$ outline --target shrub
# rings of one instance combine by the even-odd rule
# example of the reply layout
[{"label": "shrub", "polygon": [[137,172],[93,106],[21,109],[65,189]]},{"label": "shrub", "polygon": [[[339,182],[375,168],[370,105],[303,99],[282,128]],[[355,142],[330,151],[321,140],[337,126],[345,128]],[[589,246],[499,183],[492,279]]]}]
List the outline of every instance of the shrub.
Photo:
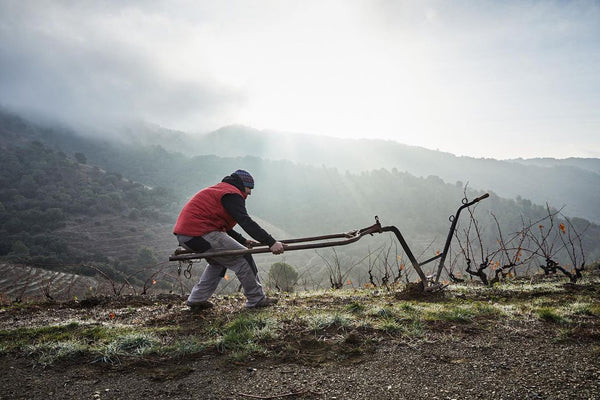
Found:
[{"label": "shrub", "polygon": [[294,267],[286,263],[282,262],[279,262],[271,265],[269,272],[269,279],[271,283],[279,289],[285,292],[292,292],[296,283],[298,278],[298,274]]}]

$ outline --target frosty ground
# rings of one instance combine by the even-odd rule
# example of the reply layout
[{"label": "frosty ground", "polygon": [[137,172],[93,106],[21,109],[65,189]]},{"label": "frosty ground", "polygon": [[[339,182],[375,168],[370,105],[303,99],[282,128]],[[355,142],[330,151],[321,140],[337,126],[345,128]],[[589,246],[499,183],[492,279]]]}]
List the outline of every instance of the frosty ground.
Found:
[{"label": "frosty ground", "polygon": [[[346,399],[600,399],[600,285],[593,280],[576,286],[562,281],[532,285],[522,284],[491,288],[472,286],[450,287],[442,295],[417,298],[407,297],[402,290],[363,289],[280,295],[280,303],[274,308],[258,311],[245,311],[242,297],[237,295],[216,298],[216,308],[193,315],[183,304],[183,298],[174,295],[98,298],[59,303],[6,304],[0,313],[1,365],[0,399],[88,398],[93,399],[247,399],[251,398]],[[78,345],[74,350],[60,354],[59,343]],[[122,338],[136,339],[136,348]]]}]

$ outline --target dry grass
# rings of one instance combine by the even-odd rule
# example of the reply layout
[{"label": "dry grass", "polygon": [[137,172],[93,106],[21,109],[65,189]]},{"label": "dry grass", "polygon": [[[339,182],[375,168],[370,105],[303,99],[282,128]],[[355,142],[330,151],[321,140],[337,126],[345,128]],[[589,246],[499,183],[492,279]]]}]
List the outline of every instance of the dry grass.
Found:
[{"label": "dry grass", "polygon": [[[574,288],[562,282],[514,283],[487,288],[474,285],[450,286],[441,297],[407,300],[398,300],[398,290],[359,289],[294,293],[282,296],[277,307],[252,311],[243,309],[243,297],[238,294],[216,298],[216,307],[201,314],[191,314],[178,296],[158,298],[120,297],[64,303],[45,303],[3,306],[0,313],[0,355],[20,354],[35,363],[45,365],[72,360],[101,363],[121,363],[136,359],[171,358],[205,354],[223,355],[237,361],[258,357],[272,357],[309,363],[319,363],[334,359],[358,357],[369,352],[382,341],[393,341],[410,345],[426,341],[459,340],[466,335],[480,335],[507,329],[535,329],[545,331],[552,338],[558,340],[588,340],[596,342],[600,335],[600,283],[589,281]],[[11,324],[17,317],[22,326]]]}]

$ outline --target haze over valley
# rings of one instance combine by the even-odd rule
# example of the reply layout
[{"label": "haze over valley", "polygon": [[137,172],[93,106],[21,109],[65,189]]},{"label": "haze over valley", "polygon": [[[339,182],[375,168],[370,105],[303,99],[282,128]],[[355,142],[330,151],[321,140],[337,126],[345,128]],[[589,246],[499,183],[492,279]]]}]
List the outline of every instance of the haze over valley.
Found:
[{"label": "haze over valley", "polygon": [[[399,226],[417,255],[427,258],[441,250],[451,217],[463,200],[491,194],[461,219],[451,254],[451,267],[463,273],[476,252],[478,265],[520,264],[511,274],[533,274],[558,259],[568,273],[599,258],[600,188],[600,69],[600,6],[594,1],[540,2],[347,1],[341,2],[198,1],[149,2],[44,2],[26,0],[0,2],[0,149],[2,153],[0,199],[0,257],[5,263],[130,282],[137,292],[155,280],[154,290],[171,290],[179,284],[176,266],[166,262],[176,243],[170,231],[179,211],[189,196],[240,168],[250,171],[258,183],[248,203],[249,212],[279,239],[346,231],[371,225],[377,215],[384,225]],[[299,270],[303,288],[328,287],[332,265],[343,265],[352,285],[366,284],[371,267],[399,269],[407,260],[388,236],[382,234],[338,250],[286,253],[283,257],[259,256],[263,274],[275,260],[284,260]],[[528,238],[527,262],[520,256],[519,236]]]},{"label": "haze over valley", "polygon": [[[441,249],[449,226],[448,217],[455,212],[465,194],[471,199],[489,191],[491,196],[475,208],[488,250],[494,248],[497,235],[496,218],[504,235],[512,236],[527,224],[543,219],[550,210],[561,210],[561,218],[569,218],[576,230],[582,232],[586,259],[592,261],[600,256],[597,200],[600,177],[597,159],[548,160],[498,160],[461,157],[389,141],[324,138],[308,135],[265,132],[239,126],[227,127],[200,137],[156,128],[137,130],[133,140],[100,139],[62,126],[41,125],[4,110],[0,120],[0,142],[3,154],[2,227],[1,257],[8,262],[24,263],[44,269],[95,276],[98,269],[109,271],[113,277],[126,277],[140,286],[159,266],[173,275],[177,265],[166,261],[177,244],[171,232],[177,213],[188,198],[203,187],[214,184],[239,167],[252,172],[257,185],[247,203],[248,210],[266,229],[280,239],[344,232],[371,225],[377,215],[384,225],[397,225],[416,254],[426,259]],[[285,260],[300,271],[304,289],[328,286],[328,261],[337,256],[348,268],[349,282],[365,283],[367,279],[365,256],[398,246],[393,237],[384,234],[369,237],[356,244],[333,250],[290,252],[281,257],[266,255],[256,257],[263,273],[277,260]],[[274,136],[286,137],[285,145],[269,146]],[[459,229],[466,229],[469,220],[465,216]],[[461,252],[455,245],[452,250],[455,257]],[[530,274],[537,270],[535,265],[527,267]],[[528,199],[528,194],[534,195],[539,201]]]}]

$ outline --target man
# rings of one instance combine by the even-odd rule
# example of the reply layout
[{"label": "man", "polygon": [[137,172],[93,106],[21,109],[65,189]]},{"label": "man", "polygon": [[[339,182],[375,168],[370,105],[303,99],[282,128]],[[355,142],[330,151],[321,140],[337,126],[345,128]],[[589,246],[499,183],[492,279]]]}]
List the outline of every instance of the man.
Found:
[{"label": "man", "polygon": [[[249,248],[258,244],[266,244],[274,255],[284,253],[284,245],[272,237],[249,216],[246,210],[245,201],[254,187],[254,179],[247,171],[237,170],[217,184],[202,190],[192,197],[183,208],[178,218],[173,231],[182,247],[197,252],[231,250]],[[214,292],[227,269],[234,271],[244,290],[247,308],[266,307],[275,304],[277,300],[266,297],[258,279],[256,267],[250,254],[243,256],[219,256],[208,259],[208,264],[199,281],[193,288],[188,298],[187,303],[193,311],[209,308],[213,306],[208,300]],[[232,229],[237,223],[255,240],[248,240]]]}]

